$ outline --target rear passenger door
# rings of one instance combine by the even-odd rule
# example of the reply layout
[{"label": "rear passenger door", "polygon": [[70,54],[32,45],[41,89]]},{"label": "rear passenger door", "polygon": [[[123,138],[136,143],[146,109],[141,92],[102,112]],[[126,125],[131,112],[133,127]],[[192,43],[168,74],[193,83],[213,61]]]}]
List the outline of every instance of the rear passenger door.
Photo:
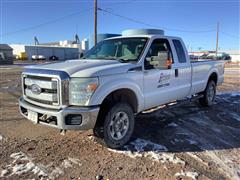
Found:
[{"label": "rear passenger door", "polygon": [[192,78],[191,65],[189,57],[187,53],[187,50],[183,43],[181,39],[172,39],[173,49],[174,49],[175,67],[174,65],[175,73],[175,77],[176,81],[174,82],[175,86],[176,93],[177,97],[176,99],[178,100],[183,98],[189,95],[191,90],[191,84]]}]

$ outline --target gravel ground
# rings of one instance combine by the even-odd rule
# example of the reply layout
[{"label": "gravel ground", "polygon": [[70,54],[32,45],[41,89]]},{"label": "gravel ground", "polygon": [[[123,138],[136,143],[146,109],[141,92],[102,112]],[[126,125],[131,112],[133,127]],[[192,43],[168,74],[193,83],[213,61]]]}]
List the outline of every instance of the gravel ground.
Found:
[{"label": "gravel ground", "polygon": [[132,179],[235,179],[240,179],[240,86],[240,67],[235,65],[226,65],[225,72],[225,80],[224,84],[218,87],[218,93],[215,104],[209,108],[202,108],[195,102],[190,102],[148,111],[138,115],[133,141],[120,150],[111,150],[97,143],[96,139],[92,135],[92,131],[78,132],[80,131],[69,131],[65,135],[61,135],[58,130],[39,125],[34,125],[19,115],[17,100],[21,93],[20,80],[20,74],[24,67],[20,64],[9,66],[1,66],[0,95],[0,179]]}]

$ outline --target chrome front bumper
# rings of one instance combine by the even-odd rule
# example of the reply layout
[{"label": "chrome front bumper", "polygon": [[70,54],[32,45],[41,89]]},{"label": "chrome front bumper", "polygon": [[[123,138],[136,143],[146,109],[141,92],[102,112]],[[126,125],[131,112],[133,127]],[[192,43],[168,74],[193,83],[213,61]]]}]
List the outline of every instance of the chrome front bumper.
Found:
[{"label": "chrome front bumper", "polygon": [[[37,113],[37,120],[35,121],[29,119],[31,121],[36,124],[41,124],[65,130],[84,130],[93,129],[95,125],[97,118],[99,110],[99,106],[89,107],[69,107],[58,110],[52,109],[48,109],[44,108],[31,104],[23,99],[24,98],[20,97],[19,102],[19,106],[20,112],[24,117],[28,119],[28,113],[30,111]],[[77,125],[70,125],[66,122],[67,117],[74,115],[83,117],[80,119],[82,119],[81,123]],[[46,117],[44,118],[41,117]]]}]

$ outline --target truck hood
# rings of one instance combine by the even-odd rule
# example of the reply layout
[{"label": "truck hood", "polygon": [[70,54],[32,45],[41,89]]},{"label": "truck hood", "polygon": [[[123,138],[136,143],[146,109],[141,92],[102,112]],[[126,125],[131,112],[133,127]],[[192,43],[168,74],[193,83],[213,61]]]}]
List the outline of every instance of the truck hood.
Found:
[{"label": "truck hood", "polygon": [[53,63],[49,63],[27,67],[27,69],[33,69],[52,70],[63,71],[69,74],[69,76],[74,77],[90,77],[108,75],[114,74],[123,73],[127,72],[129,68],[133,67],[137,66],[136,65],[129,63],[122,63],[115,60],[101,60],[85,59],[81,59],[79,60],[70,60],[62,62]]}]

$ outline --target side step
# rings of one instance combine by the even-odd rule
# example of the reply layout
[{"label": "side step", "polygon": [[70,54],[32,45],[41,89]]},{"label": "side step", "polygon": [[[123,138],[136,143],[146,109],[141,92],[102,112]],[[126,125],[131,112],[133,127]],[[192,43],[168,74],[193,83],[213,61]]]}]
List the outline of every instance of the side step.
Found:
[{"label": "side step", "polygon": [[148,113],[161,109],[171,109],[177,106],[186,104],[190,102],[193,102],[199,99],[200,98],[201,98],[204,96],[201,94],[197,95],[194,95],[190,97],[188,97],[184,99],[170,102],[170,103],[162,105],[146,110],[141,112],[141,113],[146,114],[144,113]]}]

